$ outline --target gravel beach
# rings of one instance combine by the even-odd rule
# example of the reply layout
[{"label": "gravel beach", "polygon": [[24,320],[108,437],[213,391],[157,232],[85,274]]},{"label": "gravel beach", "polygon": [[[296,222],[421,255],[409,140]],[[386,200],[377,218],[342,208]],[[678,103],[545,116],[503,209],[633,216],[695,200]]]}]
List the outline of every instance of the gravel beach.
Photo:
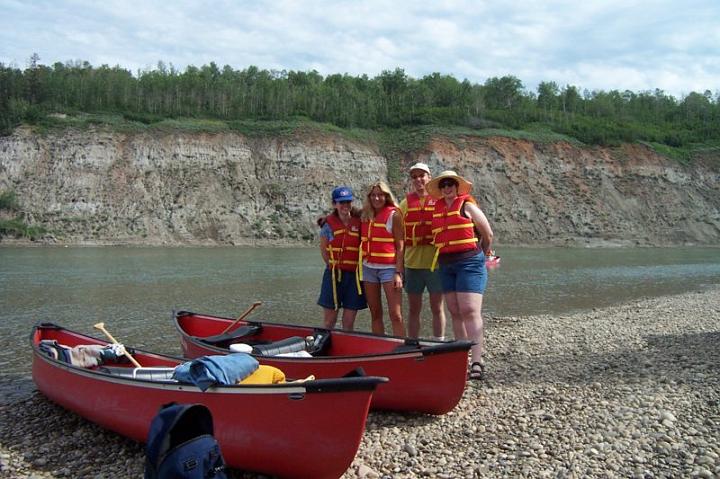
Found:
[{"label": "gravel beach", "polygon": [[[487,317],[488,379],[470,383],[459,406],[452,413],[439,417],[371,412],[361,447],[345,478],[410,477],[465,478],[480,477],[636,477],[640,478],[681,477],[720,478],[720,288],[716,286],[704,291],[638,301],[612,307],[559,316]],[[105,431],[52,404],[35,391],[30,378],[5,378],[0,408],[0,477],[65,477],[114,478],[143,476],[144,446]],[[232,470],[231,477],[259,477]]]}]

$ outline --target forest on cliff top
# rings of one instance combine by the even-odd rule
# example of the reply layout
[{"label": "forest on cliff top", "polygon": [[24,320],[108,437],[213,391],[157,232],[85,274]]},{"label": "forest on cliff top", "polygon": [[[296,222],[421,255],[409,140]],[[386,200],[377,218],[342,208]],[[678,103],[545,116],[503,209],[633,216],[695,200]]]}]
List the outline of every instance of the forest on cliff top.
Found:
[{"label": "forest on cliff top", "polygon": [[[263,70],[253,66],[240,70],[227,66],[220,68],[214,63],[200,67],[189,66],[182,72],[161,62],[154,68],[134,73],[119,66],[94,66],[82,61],[42,65],[34,54],[24,70],[0,63],[0,134],[9,134],[22,123],[40,126],[57,125],[59,116],[88,117],[90,122],[108,123],[110,117],[141,125],[166,124],[182,126],[182,119],[219,121],[228,129],[248,130],[264,122],[294,122],[308,120],[341,128],[381,131],[431,127],[461,128],[465,131],[527,132],[532,135],[559,135],[589,145],[614,146],[622,143],[643,142],[664,155],[689,162],[696,153],[710,151],[714,157],[720,151],[720,92],[693,92],[679,99],[660,90],[639,92],[623,91],[580,91],[579,87],[548,82],[541,82],[535,92],[527,90],[520,79],[510,76],[488,78],[482,85],[439,73],[413,79],[400,68],[373,77],[338,74],[323,76],[317,72]],[[402,144],[392,150],[403,150]]]}]

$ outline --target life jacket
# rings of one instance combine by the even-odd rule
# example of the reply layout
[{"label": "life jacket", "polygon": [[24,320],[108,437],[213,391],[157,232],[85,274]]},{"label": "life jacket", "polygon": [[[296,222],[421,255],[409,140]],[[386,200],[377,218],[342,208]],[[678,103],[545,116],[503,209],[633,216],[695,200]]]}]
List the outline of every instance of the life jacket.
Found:
[{"label": "life jacket", "polygon": [[226,479],[225,464],[218,444],[213,435],[213,422],[211,413],[206,406],[199,404],[181,404],[172,403],[163,405],[151,423],[147,440],[144,479],[203,479],[207,478]]},{"label": "life jacket", "polygon": [[436,253],[431,269],[433,271],[439,254],[454,253],[476,249],[479,239],[475,232],[474,224],[471,218],[466,218],[461,214],[461,210],[466,201],[475,202],[469,195],[459,195],[448,208],[444,200],[440,200],[436,202],[432,222],[432,232],[434,236],[433,242],[436,248]]},{"label": "life jacket", "polygon": [[396,207],[386,206],[371,220],[361,222],[361,249],[360,260],[365,259],[369,262],[373,263],[388,264],[395,264],[396,256],[394,238],[393,233],[387,231],[386,224],[391,214],[398,209]]},{"label": "life jacket", "polygon": [[331,269],[338,269],[346,271],[355,271],[358,263],[358,254],[360,242],[360,231],[361,227],[359,218],[351,217],[348,226],[344,225],[340,218],[331,213],[326,219],[333,233],[333,240],[329,242],[327,249],[329,254]]},{"label": "life jacket", "polygon": [[404,217],[405,233],[405,239],[409,244],[409,246],[428,245],[432,243],[433,236],[431,228],[432,217],[436,200],[427,194],[422,201],[417,193],[413,192],[406,195],[407,207],[407,212]]},{"label": "life jacket", "polygon": [[363,295],[357,271],[360,263],[359,257],[360,245],[360,235],[361,223],[359,218],[351,217],[348,226],[344,225],[340,218],[333,214],[327,216],[326,220],[332,231],[333,235],[333,240],[329,242],[327,248],[329,255],[329,266],[331,270],[332,278],[332,287],[335,310],[339,309],[337,289],[337,282],[341,280],[342,271],[356,272],[356,285],[359,295]]}]

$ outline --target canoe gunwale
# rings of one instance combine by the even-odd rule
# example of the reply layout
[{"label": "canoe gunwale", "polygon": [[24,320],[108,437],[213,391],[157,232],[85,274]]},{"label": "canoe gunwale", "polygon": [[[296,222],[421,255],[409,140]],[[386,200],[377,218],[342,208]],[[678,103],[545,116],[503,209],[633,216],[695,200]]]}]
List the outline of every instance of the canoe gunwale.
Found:
[{"label": "canoe gunwale", "polygon": [[[289,394],[322,393],[365,390],[375,390],[378,385],[389,381],[387,377],[360,375],[326,379],[316,379],[299,382],[290,382],[275,384],[257,384],[213,385],[204,393],[229,394],[266,394],[270,393]],[[106,340],[72,331],[52,323],[38,323],[32,329],[30,339],[34,357],[48,363],[53,367],[64,370],[69,373],[88,377],[98,380],[121,385],[130,385],[158,389],[202,392],[199,388],[193,384],[180,382],[173,380],[155,380],[138,377],[132,377],[117,375],[102,370],[73,365],[51,357],[41,351],[34,340],[36,332],[39,328],[67,331],[87,338],[91,340],[107,343]],[[136,354],[158,356],[182,363],[189,359],[166,355],[160,355],[138,349],[131,349]]]},{"label": "canoe gunwale", "polygon": [[[398,346],[418,346],[417,349],[407,349],[374,353],[334,356],[298,357],[292,357],[293,361],[312,363],[314,361],[333,361],[352,360],[406,356],[429,356],[463,350],[468,350],[476,343],[466,340],[444,341],[425,340],[391,335],[380,336],[370,332],[356,331],[348,331],[308,326],[301,326],[255,320],[246,322],[248,324],[275,327],[291,327],[306,328],[313,331],[323,331],[335,334],[376,338],[380,340],[396,341],[401,342]],[[228,348],[221,347],[204,341],[202,337],[190,335],[180,327],[179,316],[209,316],[185,310],[179,310],[172,313],[172,319],[180,336],[208,350],[216,351],[220,354],[227,354]],[[212,316],[218,319],[232,321],[234,319],[218,316]],[[252,355],[258,358],[269,359],[273,356]]]}]

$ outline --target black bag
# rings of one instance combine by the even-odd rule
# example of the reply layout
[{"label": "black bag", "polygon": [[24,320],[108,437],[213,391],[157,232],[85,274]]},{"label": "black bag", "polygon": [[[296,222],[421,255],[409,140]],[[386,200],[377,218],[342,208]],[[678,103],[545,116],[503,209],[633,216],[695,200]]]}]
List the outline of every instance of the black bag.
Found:
[{"label": "black bag", "polygon": [[225,464],[218,444],[214,436],[212,415],[206,406],[199,404],[182,404],[171,403],[163,405],[151,423],[146,446],[145,479],[203,479],[207,478],[226,479]]}]

